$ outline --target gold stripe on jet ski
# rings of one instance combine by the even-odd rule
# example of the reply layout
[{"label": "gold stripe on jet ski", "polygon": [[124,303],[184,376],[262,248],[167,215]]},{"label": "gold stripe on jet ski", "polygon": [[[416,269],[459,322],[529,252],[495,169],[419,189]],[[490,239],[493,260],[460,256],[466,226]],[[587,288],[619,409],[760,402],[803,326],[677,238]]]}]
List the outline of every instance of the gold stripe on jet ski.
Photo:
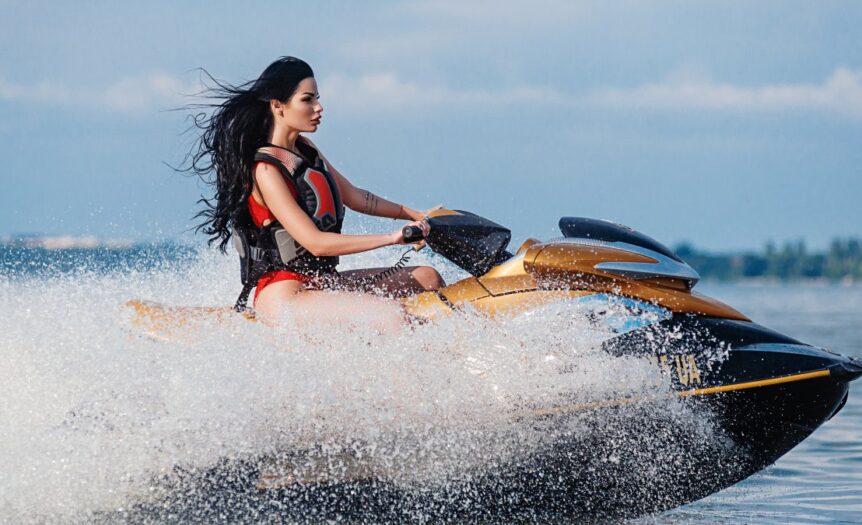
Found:
[{"label": "gold stripe on jet ski", "polygon": [[681,397],[685,397],[743,390],[805,380],[828,376],[832,373],[827,369],[816,371],[774,378],[720,386],[694,389],[677,393]]},{"label": "gold stripe on jet ski", "polygon": [[681,391],[661,396],[651,397],[633,397],[615,400],[607,400],[569,405],[545,409],[538,409],[530,411],[531,415],[543,416],[564,413],[569,413],[627,405],[645,401],[651,401],[657,399],[667,399],[675,397],[688,397],[744,390],[795,382],[830,376],[831,372],[827,368],[816,371],[754,381]]}]

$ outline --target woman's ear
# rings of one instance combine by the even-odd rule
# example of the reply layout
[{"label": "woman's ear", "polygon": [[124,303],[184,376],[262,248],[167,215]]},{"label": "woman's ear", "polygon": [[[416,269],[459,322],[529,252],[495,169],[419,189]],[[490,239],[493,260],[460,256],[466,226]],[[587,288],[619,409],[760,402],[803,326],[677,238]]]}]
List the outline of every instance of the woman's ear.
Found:
[{"label": "woman's ear", "polygon": [[283,118],[283,106],[282,102],[276,99],[270,99],[270,108],[273,114]]}]

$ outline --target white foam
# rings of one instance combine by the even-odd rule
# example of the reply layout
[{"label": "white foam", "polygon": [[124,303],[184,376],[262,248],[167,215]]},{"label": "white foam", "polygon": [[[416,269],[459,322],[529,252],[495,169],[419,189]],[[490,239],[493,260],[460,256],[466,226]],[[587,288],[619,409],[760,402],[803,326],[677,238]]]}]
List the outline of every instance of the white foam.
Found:
[{"label": "white foam", "polygon": [[[453,477],[462,479],[543,446],[562,433],[577,432],[575,419],[561,429],[545,424],[521,423],[513,414],[561,403],[587,402],[610,397],[653,394],[663,388],[647,360],[611,357],[596,348],[606,336],[569,305],[552,305],[543,314],[493,321],[472,313],[417,327],[400,335],[381,336],[358,322],[348,329],[329,325],[271,328],[239,318],[192,324],[181,343],[160,342],[140,337],[130,330],[127,299],[139,298],[171,305],[231,305],[238,290],[236,260],[204,249],[192,263],[137,273],[98,275],[87,273],[23,279],[0,278],[1,333],[0,411],[0,520],[86,519],[91,513],[116,511],[157,494],[155,479],[172,474],[174,467],[206,468],[224,459],[260,458],[294,451],[351,449],[374,474],[398,483],[441,483]],[[394,251],[357,257],[355,266],[387,266]],[[461,273],[448,265],[442,271],[450,281]],[[413,261],[428,262],[428,254],[420,254]]]}]

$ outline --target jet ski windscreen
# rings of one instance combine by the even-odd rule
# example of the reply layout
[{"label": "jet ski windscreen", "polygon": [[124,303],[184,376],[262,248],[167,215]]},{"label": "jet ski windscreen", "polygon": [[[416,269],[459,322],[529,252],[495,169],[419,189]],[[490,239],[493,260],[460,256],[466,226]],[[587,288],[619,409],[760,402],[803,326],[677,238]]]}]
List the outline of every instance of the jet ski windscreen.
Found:
[{"label": "jet ski windscreen", "polygon": [[431,230],[426,242],[436,252],[471,274],[478,277],[484,274],[493,266],[513,256],[505,250],[511,238],[510,230],[491,221],[466,211],[454,210],[429,218]]},{"label": "jet ski windscreen", "polygon": [[578,238],[586,238],[609,242],[623,242],[655,251],[678,262],[683,262],[676,254],[665,246],[650,237],[625,226],[608,221],[602,220],[578,217],[562,217],[559,222],[560,229],[565,237]]}]

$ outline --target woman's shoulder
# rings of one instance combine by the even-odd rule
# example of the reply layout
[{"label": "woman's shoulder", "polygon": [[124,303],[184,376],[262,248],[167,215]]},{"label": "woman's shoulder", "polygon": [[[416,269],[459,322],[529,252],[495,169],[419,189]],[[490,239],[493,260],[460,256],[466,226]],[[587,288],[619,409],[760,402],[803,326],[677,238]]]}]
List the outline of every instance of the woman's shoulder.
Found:
[{"label": "woman's shoulder", "polygon": [[281,176],[281,171],[273,161],[269,160],[258,160],[254,163],[253,170],[253,174],[255,178],[262,175],[267,176]]}]

